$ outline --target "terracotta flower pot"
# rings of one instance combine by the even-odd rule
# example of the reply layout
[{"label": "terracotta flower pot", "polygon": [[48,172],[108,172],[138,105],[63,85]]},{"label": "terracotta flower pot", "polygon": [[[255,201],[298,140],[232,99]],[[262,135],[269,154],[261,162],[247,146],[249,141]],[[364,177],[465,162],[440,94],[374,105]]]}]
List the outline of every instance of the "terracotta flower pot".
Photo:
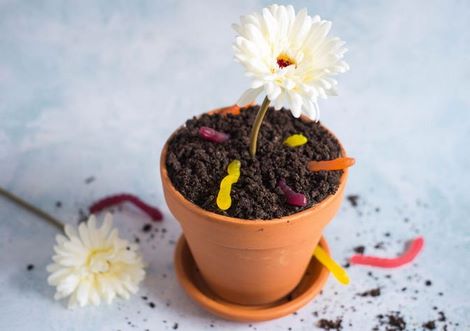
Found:
[{"label": "terracotta flower pot", "polygon": [[[181,225],[192,254],[205,281],[212,291],[223,299],[242,305],[263,305],[272,303],[289,294],[300,281],[312,257],[312,254],[320,239],[324,228],[333,218],[340,206],[349,170],[344,171],[337,192],[311,208],[292,215],[272,220],[246,220],[228,217],[205,210],[185,199],[173,186],[166,169],[167,143],[161,153],[160,167],[164,193],[169,209]],[[216,112],[226,112],[239,113],[237,107],[218,109]]]}]

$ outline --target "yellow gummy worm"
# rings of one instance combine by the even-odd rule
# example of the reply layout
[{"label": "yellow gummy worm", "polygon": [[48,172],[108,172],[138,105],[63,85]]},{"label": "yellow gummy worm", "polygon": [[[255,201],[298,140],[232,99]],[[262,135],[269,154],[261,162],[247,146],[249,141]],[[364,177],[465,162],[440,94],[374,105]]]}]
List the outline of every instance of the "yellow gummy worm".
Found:
[{"label": "yellow gummy worm", "polygon": [[318,261],[326,267],[341,284],[345,285],[349,284],[350,280],[348,275],[346,271],[329,256],[328,253],[319,246],[317,246],[314,251],[314,255]]},{"label": "yellow gummy worm", "polygon": [[240,175],[240,171],[241,163],[239,160],[233,160],[228,166],[227,170],[228,174],[235,177],[234,179],[236,183],[238,180]]},{"label": "yellow gummy worm", "polygon": [[220,184],[220,188],[218,194],[216,202],[218,207],[222,210],[226,210],[230,207],[232,202],[230,194],[231,190],[231,186],[238,181],[240,175],[240,171],[241,163],[239,160],[234,160],[229,164],[227,169],[228,175],[223,178]]},{"label": "yellow gummy worm", "polygon": [[288,145],[290,147],[297,147],[305,144],[308,140],[304,135],[300,134],[294,134],[285,139],[284,144]]}]

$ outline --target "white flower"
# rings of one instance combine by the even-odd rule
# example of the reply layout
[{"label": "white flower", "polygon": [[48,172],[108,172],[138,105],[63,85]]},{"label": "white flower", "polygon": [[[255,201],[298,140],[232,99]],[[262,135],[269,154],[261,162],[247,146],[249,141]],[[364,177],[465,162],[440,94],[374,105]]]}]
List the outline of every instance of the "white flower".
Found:
[{"label": "white flower", "polygon": [[88,304],[99,305],[102,300],[110,304],[117,295],[127,299],[132,294],[137,292],[139,284],[145,276],[144,265],[136,245],[120,238],[117,229],[112,229],[112,215],[107,214],[101,227],[97,229],[95,217],[92,215],[86,223],[79,224],[78,231],[69,225],[65,225],[66,236],[60,235],[56,236],[57,244],[54,248],[55,254],[52,258],[54,263],[50,264],[47,269],[51,274],[48,278],[48,283],[56,288],[55,300],[59,300],[66,297],[70,297],[68,305],[70,309],[78,306],[82,307]]},{"label": "white flower", "polygon": [[303,113],[313,119],[319,119],[319,111],[317,101],[319,97],[326,98],[330,95],[336,95],[335,87],[338,82],[331,77],[337,74],[345,72],[350,68],[342,59],[347,49],[343,47],[345,43],[338,38],[327,36],[331,26],[331,22],[323,20],[318,16],[309,17],[305,8],[296,14],[293,6],[272,5],[263,9],[262,14],[255,13],[240,18],[240,25],[234,24],[234,29],[239,33],[234,42],[235,59],[245,67],[246,74],[253,79],[251,86],[242,96],[238,102],[239,105],[245,105],[254,101],[258,95],[264,91],[274,107],[278,109],[285,107],[290,109],[294,117],[298,117]]}]

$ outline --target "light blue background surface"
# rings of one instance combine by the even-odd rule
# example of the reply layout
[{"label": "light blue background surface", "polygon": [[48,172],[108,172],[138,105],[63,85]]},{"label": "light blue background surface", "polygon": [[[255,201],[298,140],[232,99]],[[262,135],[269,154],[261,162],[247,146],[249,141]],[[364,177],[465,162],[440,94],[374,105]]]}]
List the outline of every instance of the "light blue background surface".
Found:
[{"label": "light blue background surface", "polygon": [[[410,329],[421,329],[421,323],[438,317],[433,305],[444,311],[451,322],[447,330],[469,330],[470,203],[469,180],[470,152],[470,2],[462,1],[295,1],[296,8],[308,7],[310,11],[334,22],[332,32],[348,42],[350,71],[338,79],[340,96],[321,103],[322,121],[337,134],[358,163],[351,171],[348,193],[360,195],[360,206],[355,210],[346,202],[326,233],[335,258],[344,262],[356,245],[364,244],[367,252],[391,257],[402,251],[404,242],[420,233],[426,238],[426,248],[413,265],[395,270],[373,270],[379,281],[367,275],[368,267],[350,267],[352,286],[342,287],[330,278],[323,294],[296,314],[279,320],[251,325],[227,322],[208,314],[188,299],[173,277],[172,254],[180,229],[164,204],[157,167],[160,149],[171,132],[190,117],[216,107],[232,104],[249,84],[239,65],[233,62],[231,25],[239,16],[259,9],[268,2],[242,1],[81,1],[64,3],[52,1],[0,1],[0,184],[67,222],[75,224],[79,209],[85,209],[96,198],[123,191],[134,193],[162,208],[166,219],[157,227],[169,229],[164,238],[149,239],[139,231],[146,220],[139,212],[127,207],[116,215],[116,224],[126,238],[141,237],[144,257],[149,262],[148,275],[138,295],[127,301],[121,300],[112,305],[71,311],[52,299],[54,290],[47,285],[45,266],[49,263],[56,230],[0,197],[0,330],[170,330],[177,321],[180,330],[207,330],[211,323],[219,330],[313,330],[318,319],[343,316],[345,330],[369,330],[377,324],[375,315],[401,309]],[[355,294],[381,285],[382,296],[368,300]],[[157,306],[151,310],[139,296],[147,295]],[[378,241],[385,241],[385,250],[373,249]],[[83,180],[92,175],[97,179],[87,186]],[[37,267],[29,273],[25,268],[30,262]],[[430,288],[423,285],[426,279],[433,280]],[[54,208],[56,200],[62,201],[62,208]]]}]

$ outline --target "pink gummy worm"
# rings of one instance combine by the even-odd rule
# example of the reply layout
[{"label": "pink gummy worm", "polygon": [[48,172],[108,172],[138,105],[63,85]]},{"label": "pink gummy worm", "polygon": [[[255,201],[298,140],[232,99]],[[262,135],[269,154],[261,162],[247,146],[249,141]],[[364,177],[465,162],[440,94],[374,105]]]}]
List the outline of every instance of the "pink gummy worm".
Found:
[{"label": "pink gummy worm", "polygon": [[217,143],[221,143],[227,141],[230,137],[228,134],[221,132],[215,130],[209,127],[203,127],[205,126],[201,127],[200,127],[198,132],[200,137],[201,137],[206,140]]},{"label": "pink gummy worm", "polygon": [[371,256],[362,255],[362,254],[355,255],[350,258],[350,263],[352,264],[365,265],[384,268],[396,268],[413,261],[422,249],[424,244],[424,237],[416,237],[411,243],[409,247],[402,255],[395,258],[383,258]]},{"label": "pink gummy worm", "polygon": [[302,207],[306,205],[307,204],[307,200],[305,195],[304,194],[295,192],[292,188],[287,185],[284,179],[280,179],[278,183],[279,188],[282,190],[287,200],[287,203],[294,206],[298,206]]},{"label": "pink gummy worm", "polygon": [[157,208],[147,204],[134,195],[128,194],[118,194],[101,199],[92,204],[89,208],[89,213],[92,214],[100,212],[102,210],[124,202],[129,202],[133,204],[144,212],[148,215],[155,221],[159,221],[163,219],[161,212]]}]

